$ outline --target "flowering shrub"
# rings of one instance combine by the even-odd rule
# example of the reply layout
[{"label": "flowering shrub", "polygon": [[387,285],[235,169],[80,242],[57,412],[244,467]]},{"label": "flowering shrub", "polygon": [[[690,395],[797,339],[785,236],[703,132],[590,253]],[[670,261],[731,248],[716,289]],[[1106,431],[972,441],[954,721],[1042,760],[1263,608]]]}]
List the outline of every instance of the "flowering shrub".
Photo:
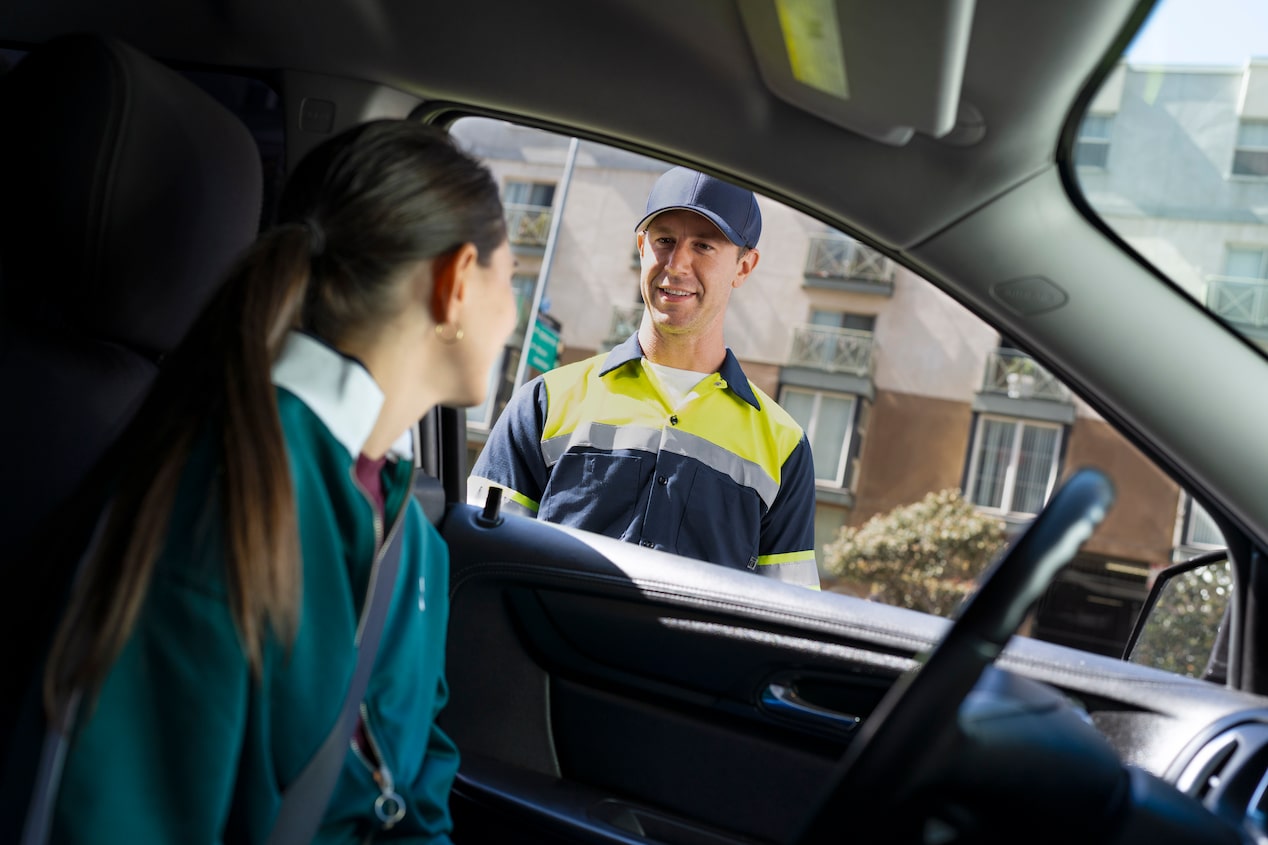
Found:
[{"label": "flowering shrub", "polygon": [[836,540],[825,547],[823,569],[841,578],[847,588],[873,600],[949,617],[976,587],[977,580],[1006,542],[1004,526],[1000,520],[982,514],[954,488],[930,493],[921,500],[875,516],[857,528],[844,527]]}]

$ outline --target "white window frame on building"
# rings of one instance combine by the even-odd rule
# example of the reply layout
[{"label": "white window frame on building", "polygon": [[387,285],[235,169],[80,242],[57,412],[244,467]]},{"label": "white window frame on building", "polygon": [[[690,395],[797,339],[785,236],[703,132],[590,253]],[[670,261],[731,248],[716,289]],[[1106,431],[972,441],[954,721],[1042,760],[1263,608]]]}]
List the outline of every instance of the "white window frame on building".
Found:
[{"label": "white window frame on building", "polygon": [[[1065,426],[1026,418],[991,414],[978,414],[970,444],[970,462],[965,488],[965,497],[982,510],[1007,516],[1029,517],[1037,514],[1050,497],[1057,481],[1065,436]],[[1032,510],[1018,507],[1018,476],[1026,429],[1040,429],[1054,432],[1050,459],[1047,464],[1047,475],[1042,501]],[[977,490],[982,471],[985,430],[990,423],[1012,424],[1014,428],[1008,441],[1007,462],[1003,467],[1003,476],[996,482],[999,486],[998,496],[991,496],[992,502],[981,503],[982,491]]]},{"label": "white window frame on building", "polygon": [[[1225,246],[1224,276],[1228,278],[1239,278],[1268,280],[1268,245],[1262,244],[1244,244],[1230,243]],[[1237,260],[1238,256],[1250,260],[1245,262]],[[1248,264],[1256,264],[1251,269]],[[1252,271],[1248,273],[1244,271],[1248,269]]]},{"label": "white window frame on building", "polygon": [[1268,179],[1268,120],[1260,119],[1242,119],[1238,125],[1230,172],[1231,176],[1241,179]]},{"label": "white window frame on building", "polygon": [[1186,492],[1181,492],[1181,535],[1178,542],[1183,552],[1180,557],[1184,558],[1203,552],[1227,547],[1226,541],[1219,527],[1206,509]]},{"label": "white window frame on building", "polygon": [[[797,419],[805,431],[815,458],[816,483],[820,486],[836,488],[853,487],[857,480],[857,472],[849,472],[854,453],[852,448],[859,411],[860,397],[854,394],[785,384],[780,391],[779,404]],[[833,400],[849,400],[848,408],[845,412],[846,420],[835,468],[821,466],[823,456],[830,454],[829,447],[820,438],[821,415],[825,398]],[[797,402],[791,397],[796,394],[812,398],[808,418],[801,418]],[[834,436],[831,443],[837,443]]]},{"label": "white window frame on building", "polygon": [[1103,169],[1107,167],[1114,118],[1113,114],[1088,114],[1080,125],[1073,152],[1076,166]]},{"label": "white window frame on building", "polygon": [[554,182],[516,179],[507,179],[504,188],[504,202],[513,204],[545,208],[551,208],[557,186]]},{"label": "white window frame on building", "polygon": [[863,314],[835,309],[811,308],[810,324],[870,333],[874,332],[876,316],[871,314]]}]

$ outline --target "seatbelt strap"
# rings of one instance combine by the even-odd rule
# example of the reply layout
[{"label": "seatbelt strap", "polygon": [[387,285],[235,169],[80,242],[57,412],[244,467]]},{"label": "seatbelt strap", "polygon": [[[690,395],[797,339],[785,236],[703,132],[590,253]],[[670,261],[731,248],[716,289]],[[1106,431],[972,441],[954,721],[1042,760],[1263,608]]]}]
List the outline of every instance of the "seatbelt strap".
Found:
[{"label": "seatbelt strap", "polygon": [[437,478],[420,471],[417,474],[412,492],[422,508],[427,519],[438,528],[445,514],[447,504],[445,490],[441,481]]},{"label": "seatbelt strap", "polygon": [[[74,728],[81,700],[81,691],[77,690],[72,693],[60,715],[60,724],[51,724],[46,726],[37,770],[22,830],[21,845],[46,845],[51,836],[53,813],[58,795],[71,732]],[[96,555],[103,538],[114,503],[110,500],[99,514],[88,542],[77,563],[71,589],[72,594],[85,568],[86,563]]]},{"label": "seatbelt strap", "polygon": [[[316,834],[348,750],[375,658],[400,567],[404,518],[398,518],[389,538],[387,550],[373,571],[368,589],[368,601],[361,620],[353,675],[338,718],[327,737],[296,780],[285,790],[268,845],[309,845]],[[48,728],[22,834],[21,845],[46,845],[51,833],[52,814],[60,785],[62,769],[79,704],[77,692],[67,706],[62,723]],[[107,508],[100,518],[84,560],[95,551],[106,521]],[[433,500],[430,517],[442,515],[435,512]]]},{"label": "seatbelt strap", "polygon": [[318,829],[349,748],[377,651],[387,613],[395,588],[402,550],[403,519],[398,519],[387,549],[371,579],[368,605],[362,618],[354,672],[340,714],[326,739],[295,781],[285,790],[268,845],[310,845]]}]

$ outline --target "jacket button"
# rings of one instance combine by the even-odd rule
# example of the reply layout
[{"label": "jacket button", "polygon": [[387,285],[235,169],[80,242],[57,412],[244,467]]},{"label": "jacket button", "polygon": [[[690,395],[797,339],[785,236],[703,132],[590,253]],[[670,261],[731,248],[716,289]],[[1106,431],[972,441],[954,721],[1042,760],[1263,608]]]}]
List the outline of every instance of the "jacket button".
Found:
[{"label": "jacket button", "polygon": [[645,540],[641,540],[639,543],[640,546],[650,548],[654,548],[654,543],[650,541]]},{"label": "jacket button", "polygon": [[663,486],[667,484],[667,477],[662,475],[657,478],[657,481],[659,485]]},{"label": "jacket button", "polygon": [[677,415],[672,415],[669,419],[670,424],[675,426],[678,425],[679,420]]}]

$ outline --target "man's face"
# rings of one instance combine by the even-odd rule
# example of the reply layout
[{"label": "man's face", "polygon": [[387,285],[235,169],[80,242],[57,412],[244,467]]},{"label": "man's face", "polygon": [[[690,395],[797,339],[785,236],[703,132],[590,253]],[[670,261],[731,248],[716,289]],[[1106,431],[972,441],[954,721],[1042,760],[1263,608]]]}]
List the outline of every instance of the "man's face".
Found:
[{"label": "man's face", "polygon": [[756,265],[758,252],[750,249],[741,256],[741,248],[732,243],[714,224],[702,215],[686,210],[672,210],[657,215],[637,237],[641,260],[641,292],[657,330],[664,334],[699,335],[714,332],[721,334],[724,315],[732,290],[741,286]]}]

